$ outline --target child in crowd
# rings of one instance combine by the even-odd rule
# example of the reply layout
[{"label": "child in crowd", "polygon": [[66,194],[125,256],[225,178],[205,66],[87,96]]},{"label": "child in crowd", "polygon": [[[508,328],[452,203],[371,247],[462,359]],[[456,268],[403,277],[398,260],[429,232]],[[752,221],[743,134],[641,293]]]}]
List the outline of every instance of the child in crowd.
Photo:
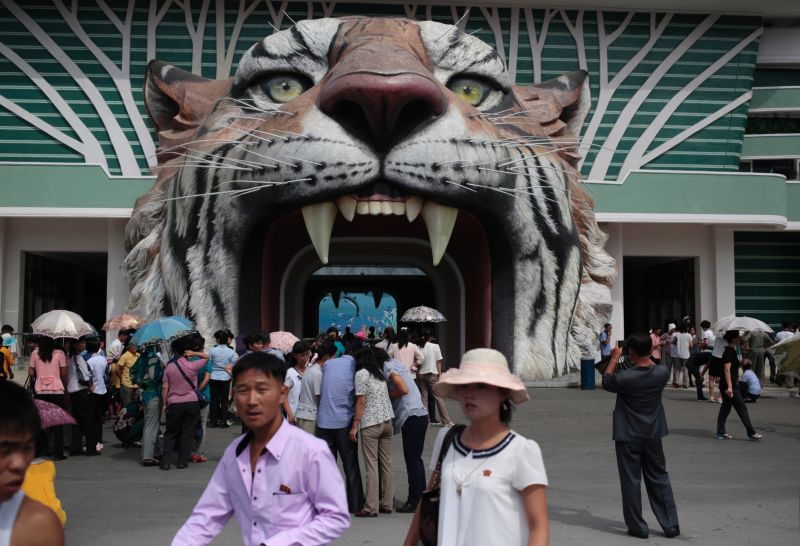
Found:
[{"label": "child in crowd", "polygon": [[748,358],[743,361],[742,367],[744,370],[743,374],[738,384],[741,395],[746,403],[755,403],[760,396],[762,391],[762,387],[758,378],[752,370],[752,363]]}]

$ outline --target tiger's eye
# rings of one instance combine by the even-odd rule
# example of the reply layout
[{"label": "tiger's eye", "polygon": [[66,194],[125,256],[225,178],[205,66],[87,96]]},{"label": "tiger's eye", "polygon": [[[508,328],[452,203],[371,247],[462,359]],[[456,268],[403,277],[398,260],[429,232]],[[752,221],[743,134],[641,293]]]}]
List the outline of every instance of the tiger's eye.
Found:
[{"label": "tiger's eye", "polygon": [[472,106],[478,107],[483,101],[487,95],[489,90],[487,84],[475,78],[460,77],[455,78],[448,82],[447,87],[457,96]]},{"label": "tiger's eye", "polygon": [[281,74],[269,78],[261,85],[272,101],[279,103],[286,103],[296,98],[306,90],[304,82],[300,79],[291,75]]}]

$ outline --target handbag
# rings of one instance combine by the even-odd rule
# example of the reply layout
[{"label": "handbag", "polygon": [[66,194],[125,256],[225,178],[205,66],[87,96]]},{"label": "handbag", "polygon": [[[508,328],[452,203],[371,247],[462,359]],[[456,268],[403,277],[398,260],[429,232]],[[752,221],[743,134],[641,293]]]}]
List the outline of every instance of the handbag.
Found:
[{"label": "handbag", "polygon": [[425,546],[436,546],[438,541],[438,528],[439,510],[441,491],[441,469],[442,463],[456,435],[467,427],[464,425],[453,425],[445,436],[440,450],[436,466],[431,478],[431,484],[430,488],[422,493],[420,504],[419,533],[420,539]]},{"label": "handbag", "polygon": [[201,389],[197,388],[196,384],[191,381],[185,373],[182,368],[176,360],[174,363],[177,368],[179,372],[187,383],[192,387],[198,399],[200,405],[200,409],[204,408],[209,404],[209,400],[206,397],[204,393]]}]

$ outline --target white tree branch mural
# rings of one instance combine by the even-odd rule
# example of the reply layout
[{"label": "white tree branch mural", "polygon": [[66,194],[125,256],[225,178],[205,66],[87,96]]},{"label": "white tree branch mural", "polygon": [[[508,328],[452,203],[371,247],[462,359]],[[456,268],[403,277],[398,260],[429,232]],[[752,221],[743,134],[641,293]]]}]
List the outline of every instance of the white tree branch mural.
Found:
[{"label": "white tree branch mural", "polygon": [[[639,169],[672,147],[665,148],[660,154],[653,153],[645,155],[645,153],[663,127],[686,99],[704,82],[728,63],[748,45],[759,37],[764,30],[759,28],[737,44],[734,48],[728,51],[685,86],[676,93],[661,110],[652,122],[629,151],[620,172],[626,172],[633,169]],[[734,108],[727,108],[734,104],[741,104],[742,95],[720,110],[726,113]],[[698,130],[706,126],[708,124],[699,126]],[[688,136],[697,131],[692,131]]]},{"label": "white tree branch mural", "polygon": [[[93,55],[110,76],[119,93],[128,116],[132,124],[145,156],[147,163],[151,166],[155,164],[155,146],[149,130],[134,100],[130,81],[131,49],[131,36],[135,1],[129,2],[124,21],[119,18],[107,5],[104,0],[97,0],[98,5],[114,26],[120,32],[122,40],[121,60],[119,66],[106,55],[101,48],[92,40],[79,21],[79,4],[77,0],[72,1],[71,9],[67,9],[62,0],[53,0],[56,7],[72,31]],[[139,172],[139,166],[132,154],[128,157],[120,158],[120,162],[123,173],[130,175]]]},{"label": "white tree branch mural", "polygon": [[[98,89],[79,67],[67,54],[33,19],[12,0],[4,0],[5,6],[20,22],[64,68],[90,100],[97,111],[109,136],[124,176],[138,176],[141,172],[127,137]],[[141,122],[141,115],[137,112],[137,117]],[[72,3],[77,7],[77,1]],[[130,82],[126,81],[129,88]]]},{"label": "white tree branch mural", "polygon": [[[703,36],[719,17],[719,15],[709,15],[698,25],[688,35],[658,66],[641,86],[627,103],[618,117],[604,142],[604,146],[600,149],[595,157],[588,176],[588,180],[605,180],[609,168],[615,152],[631,120],[659,81],[699,38]],[[651,35],[659,28],[651,23]],[[650,20],[654,21],[655,13]]]},{"label": "white tree branch mural", "polygon": [[83,156],[86,163],[96,163],[107,169],[107,160],[99,142],[61,95],[45,78],[26,61],[3,43],[0,42],[0,53],[8,59],[24,73],[42,92],[50,101],[76,134],[80,140],[76,140],[55,127],[4,97],[0,96],[0,104],[24,120],[47,134],[59,142],[71,148]]},{"label": "white tree branch mural", "polygon": [[[550,24],[557,11],[552,9],[546,9],[544,13],[539,32],[537,32],[532,8],[525,8],[524,12],[529,43],[530,44],[533,67],[533,82],[538,83],[542,81],[542,55]],[[585,54],[584,56],[584,66],[585,64]]]},{"label": "white tree branch mural", "polygon": [[[532,84],[576,68],[589,69],[595,104],[582,134],[580,147],[585,156],[590,149],[584,171],[590,181],[624,178],[629,171],[644,168],[668,152],[681,155],[680,145],[710,127],[719,128],[719,120],[746,102],[748,86],[731,90],[730,98],[698,99],[698,94],[719,86],[720,72],[750,54],[762,30],[755,20],[742,23],[737,38],[730,40],[730,24],[715,34],[732,43],[708,64],[699,66],[683,58],[689,52],[699,51],[698,40],[713,36],[721,15],[695,16],[696,24],[688,31],[675,24],[673,14],[631,12],[611,14],[592,10],[538,9],[525,5],[489,6],[444,5],[421,2],[387,6],[364,3],[364,14],[383,10],[388,14],[405,13],[406,17],[450,22],[466,32],[487,34],[506,63],[511,79]],[[287,12],[290,8],[296,19],[336,16],[340,5],[336,0],[121,0],[53,0],[51,8],[30,8],[16,0],[0,0],[4,7],[63,70],[96,110],[95,120],[77,115],[75,99],[47,80],[47,70],[15,49],[11,38],[0,43],[0,62],[4,62],[44,96],[65,121],[60,124],[37,114],[37,108],[0,95],[1,116],[41,132],[33,140],[48,138],[67,147],[85,162],[116,168],[125,176],[138,176],[154,161],[154,136],[146,125],[139,89],[131,89],[131,68],[158,57],[203,76],[203,61],[215,63],[211,76],[222,80],[234,74],[239,54],[257,37],[276,32],[294,22]],[[713,102],[712,112],[687,128],[685,121],[676,121],[676,114],[684,115],[687,102]],[[688,77],[678,90],[665,96],[663,79],[676,68]],[[92,56],[100,70],[89,70],[77,48],[64,46],[72,40]],[[127,119],[147,160],[137,157],[123,121]],[[635,141],[627,136],[631,125],[646,125]],[[619,43],[634,36],[639,45],[632,50]],[[119,36],[121,47],[107,47],[112,36]],[[571,37],[573,45],[563,47],[564,35]],[[188,59],[177,54],[181,50],[192,52]],[[134,43],[143,45],[145,51],[133,49]],[[671,129],[683,123],[677,136]],[[101,145],[110,141],[113,153]],[[97,24],[108,27],[100,35]],[[43,9],[48,16],[38,21]]]}]

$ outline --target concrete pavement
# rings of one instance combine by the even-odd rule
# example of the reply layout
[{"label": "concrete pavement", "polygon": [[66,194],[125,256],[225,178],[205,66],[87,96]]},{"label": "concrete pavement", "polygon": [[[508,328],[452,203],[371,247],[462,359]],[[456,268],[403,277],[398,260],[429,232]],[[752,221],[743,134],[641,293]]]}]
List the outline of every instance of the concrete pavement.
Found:
[{"label": "concrete pavement", "polygon": [[[763,442],[749,442],[735,412],[729,417],[728,428],[735,440],[715,441],[714,434],[718,405],[694,400],[694,390],[666,389],[664,399],[671,433],[664,442],[668,468],[678,506],[682,535],[672,540],[663,537],[648,507],[644,515],[651,528],[650,544],[759,544],[782,545],[797,544],[800,482],[800,398],[766,398],[748,406],[754,426],[765,434]],[[599,389],[591,392],[568,388],[530,389],[531,401],[519,407],[512,422],[514,430],[540,443],[550,482],[548,493],[552,545],[594,545],[643,544],[625,534],[611,431],[614,396]],[[57,463],[57,492],[68,515],[66,534],[68,545],[112,544],[119,546],[168,543],[202,492],[225,445],[235,437],[239,427],[225,429],[209,429],[209,462],[166,472],[140,466],[138,449],[122,449],[107,427],[105,431],[106,453],[96,458],[76,457]],[[364,520],[354,519],[350,530],[337,545],[400,545],[412,517],[395,513]],[[400,438],[396,437],[393,455],[397,481],[397,500],[405,500],[406,480]],[[214,544],[225,545],[242,544],[238,527],[233,520]],[[432,441],[439,428],[429,429],[425,457],[428,462]],[[454,403],[448,403],[455,419],[464,422]]]}]

